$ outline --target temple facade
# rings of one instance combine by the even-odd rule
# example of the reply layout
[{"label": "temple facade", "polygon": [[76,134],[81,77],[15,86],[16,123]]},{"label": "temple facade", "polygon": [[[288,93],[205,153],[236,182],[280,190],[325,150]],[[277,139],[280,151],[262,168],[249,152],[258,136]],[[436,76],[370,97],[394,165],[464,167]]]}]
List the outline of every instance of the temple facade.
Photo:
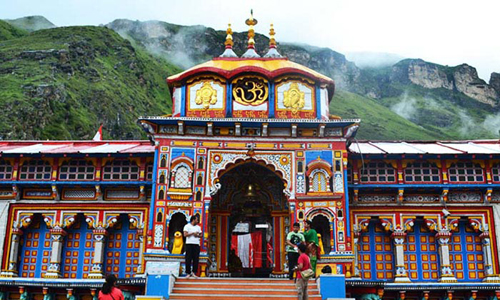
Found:
[{"label": "temple facade", "polygon": [[60,299],[75,295],[83,299],[94,297],[104,275],[112,273],[118,276],[127,295],[144,293],[144,276],[149,266],[160,263],[180,262],[182,269],[184,257],[182,229],[192,215],[199,215],[203,232],[200,277],[286,277],[288,270],[285,248],[285,238],[293,223],[311,220],[320,238],[321,257],[316,272],[329,264],[333,273],[345,275],[347,294],[353,298],[370,297],[389,299],[489,299],[500,295],[499,263],[500,141],[380,142],[354,140],[361,120],[335,117],[335,84],[332,79],[282,57],[278,51],[271,26],[269,51],[261,58],[255,50],[254,28],[258,21],[252,17],[245,21],[249,27],[247,51],[239,58],[233,51],[232,30],[228,28],[224,52],[221,56],[168,78],[173,105],[171,115],[139,117],[138,122],[151,141],[0,141],[0,219],[2,248],[1,295],[10,299],[50,297]]}]

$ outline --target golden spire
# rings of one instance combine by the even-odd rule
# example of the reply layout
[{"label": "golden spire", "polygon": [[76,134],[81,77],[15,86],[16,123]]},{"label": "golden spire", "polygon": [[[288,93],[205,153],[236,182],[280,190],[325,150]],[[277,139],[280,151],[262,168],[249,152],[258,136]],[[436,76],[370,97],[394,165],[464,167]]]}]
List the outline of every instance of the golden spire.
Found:
[{"label": "golden spire", "polygon": [[247,19],[245,23],[249,26],[248,35],[248,48],[254,48],[255,42],[254,38],[255,36],[254,26],[258,23],[257,19],[254,19],[253,16],[253,8],[251,11],[251,15],[249,19]]},{"label": "golden spire", "polygon": [[269,44],[269,48],[268,52],[263,56],[266,58],[282,58],[281,54],[277,51],[277,44],[275,38],[275,32],[273,24],[271,22],[270,26],[269,37],[270,35]]},{"label": "golden spire", "polygon": [[233,40],[232,35],[233,32],[231,28],[231,24],[228,24],[228,27],[226,31],[227,34],[225,44],[226,48],[232,48],[233,44]]},{"label": "golden spire", "polygon": [[226,40],[224,44],[225,46],[225,51],[219,56],[222,57],[237,57],[237,56],[232,49],[233,43],[233,38],[232,36],[233,32],[231,28],[231,24],[228,24],[228,27],[226,31],[227,35],[226,36]]},{"label": "golden spire", "polygon": [[276,48],[275,32],[272,22],[270,25],[270,29],[269,33],[270,37],[269,46],[271,48]]}]

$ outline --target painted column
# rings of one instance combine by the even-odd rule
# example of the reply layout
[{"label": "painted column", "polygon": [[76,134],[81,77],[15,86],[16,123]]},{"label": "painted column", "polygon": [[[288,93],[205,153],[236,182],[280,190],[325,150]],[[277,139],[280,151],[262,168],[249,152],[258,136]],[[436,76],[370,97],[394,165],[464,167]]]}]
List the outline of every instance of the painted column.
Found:
[{"label": "painted column", "polygon": [[[353,262],[354,266],[352,274],[352,278],[359,278],[361,277],[359,267],[359,259],[358,246],[360,235],[360,230],[356,230],[356,228],[354,228],[353,233],[353,248],[354,260]],[[355,227],[357,226],[352,226]]]},{"label": "painted column", "polygon": [[11,238],[9,258],[7,270],[3,271],[2,270],[1,277],[17,277],[18,275],[18,262],[19,244],[21,237],[23,233],[20,228],[13,228],[11,234]]},{"label": "painted column", "polygon": [[[105,244],[107,233],[106,229],[101,228],[93,230],[94,248],[94,253],[93,257],[91,270],[89,274],[89,278],[96,279],[104,278],[103,271],[104,267]],[[141,253],[142,255],[142,250]]]},{"label": "painted column", "polygon": [[48,269],[48,270],[45,274],[44,278],[61,278],[61,273],[60,271],[61,267],[62,249],[64,241],[64,236],[66,236],[66,232],[61,228],[55,228],[50,230],[52,241],[52,246],[50,263]]},{"label": "painted column", "polygon": [[137,235],[138,237],[140,242],[139,249],[140,249],[139,254],[139,260],[140,264],[137,270],[137,274],[141,274],[145,272],[145,263],[143,259],[144,247],[144,237],[145,233],[143,228],[139,229],[138,228]]},{"label": "painted column", "polygon": [[439,246],[439,256],[441,269],[439,282],[456,282],[457,280],[452,271],[451,267],[449,249],[449,241],[452,234],[449,230],[441,230],[436,234],[436,238],[438,242]]},{"label": "painted column", "polygon": [[483,280],[485,282],[490,282],[488,281],[497,282],[500,280],[500,278],[498,274],[494,274],[492,255],[489,231],[487,230],[480,235],[480,237],[482,241],[482,245],[484,260],[484,268],[485,276]]},{"label": "painted column", "polygon": [[404,254],[404,242],[406,237],[406,233],[400,229],[394,231],[391,236],[393,240],[394,244],[395,262],[396,265],[395,282],[410,282],[407,271],[405,267]]}]

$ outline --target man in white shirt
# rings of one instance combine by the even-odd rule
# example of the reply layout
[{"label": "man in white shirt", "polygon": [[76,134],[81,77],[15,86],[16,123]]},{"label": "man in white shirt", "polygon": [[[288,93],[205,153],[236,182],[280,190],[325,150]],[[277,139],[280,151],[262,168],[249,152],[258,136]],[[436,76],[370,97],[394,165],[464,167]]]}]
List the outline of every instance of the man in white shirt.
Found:
[{"label": "man in white shirt", "polygon": [[[200,240],[202,233],[200,226],[198,225],[199,221],[198,216],[192,216],[189,223],[185,225],[183,231],[186,238],[186,245],[185,262],[187,278],[192,277],[196,278],[196,275],[198,267],[200,250]],[[193,269],[191,269],[191,264],[193,265]]]}]

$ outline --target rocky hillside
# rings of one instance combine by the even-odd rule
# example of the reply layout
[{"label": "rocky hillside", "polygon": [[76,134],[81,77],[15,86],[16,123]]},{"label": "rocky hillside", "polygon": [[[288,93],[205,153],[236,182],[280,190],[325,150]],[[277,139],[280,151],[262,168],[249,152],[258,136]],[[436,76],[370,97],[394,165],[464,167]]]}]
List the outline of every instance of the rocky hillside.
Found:
[{"label": "rocky hillside", "polygon": [[[169,112],[168,90],[164,79],[167,75],[180,71],[161,59],[152,57],[139,49],[135,49],[129,42],[110,29],[99,27],[65,27],[37,31],[23,36],[0,41],[0,99],[2,106],[0,113],[0,139],[89,139],[95,133],[100,123],[104,123],[104,138],[128,139],[145,137],[135,123],[137,116],[145,114],[160,115]],[[4,27],[6,22],[0,22]]]}]

